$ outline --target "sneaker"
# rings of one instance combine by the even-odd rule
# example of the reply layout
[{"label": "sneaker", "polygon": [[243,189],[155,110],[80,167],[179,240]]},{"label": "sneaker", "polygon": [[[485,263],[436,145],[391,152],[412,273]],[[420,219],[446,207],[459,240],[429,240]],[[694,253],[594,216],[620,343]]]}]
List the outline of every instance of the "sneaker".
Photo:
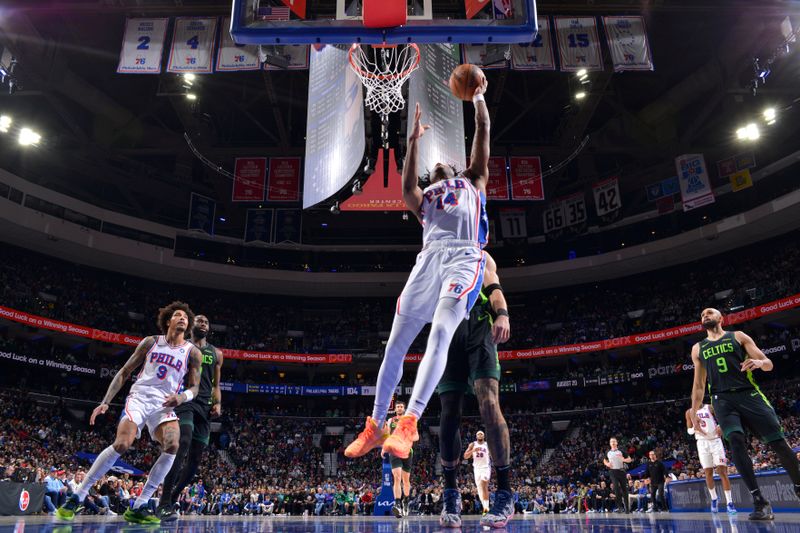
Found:
[{"label": "sneaker", "polygon": [[733,503],[734,502],[728,502],[727,505],[727,512],[730,516],[731,515],[737,514],[737,511]]},{"label": "sneaker", "polygon": [[762,501],[754,504],[754,510],[749,516],[749,520],[758,521],[765,521],[774,520],[773,512],[770,504],[766,500],[762,500]]},{"label": "sneaker", "polygon": [[511,491],[500,490],[495,493],[495,500],[489,512],[481,518],[480,523],[482,526],[495,529],[504,528],[509,520],[514,516],[514,500]]},{"label": "sneaker", "polygon": [[155,514],[162,522],[173,522],[178,520],[178,515],[176,511],[174,506],[169,504],[158,507]]},{"label": "sneaker", "polygon": [[404,415],[400,417],[394,432],[383,442],[382,454],[389,454],[402,459],[408,459],[413,443],[419,440],[419,435],[417,429],[417,418],[412,415]]},{"label": "sneaker", "polygon": [[461,518],[462,505],[460,492],[456,489],[445,489],[442,496],[443,502],[443,508],[441,513],[439,522],[441,527],[446,528],[460,528],[462,523]]},{"label": "sneaker", "polygon": [[77,495],[73,494],[67,500],[64,504],[55,511],[56,516],[61,520],[72,521],[74,518],[78,508],[82,505]]},{"label": "sneaker", "polygon": [[713,499],[711,502],[711,507],[710,509],[711,513],[718,513],[718,499]]},{"label": "sneaker", "polygon": [[409,501],[407,498],[403,503],[403,516],[409,516]]},{"label": "sneaker", "polygon": [[155,525],[160,524],[160,520],[147,505],[143,505],[134,510],[132,509],[127,509],[123,516],[126,521],[133,523],[147,525]]},{"label": "sneaker", "polygon": [[345,451],[345,456],[349,458],[361,457],[373,449],[382,445],[389,435],[388,429],[385,423],[381,429],[376,422],[371,417],[367,417],[364,430],[360,433],[356,439],[348,445]]},{"label": "sneaker", "polygon": [[391,513],[397,518],[401,518],[403,515],[403,511],[402,504],[395,503],[392,507]]}]

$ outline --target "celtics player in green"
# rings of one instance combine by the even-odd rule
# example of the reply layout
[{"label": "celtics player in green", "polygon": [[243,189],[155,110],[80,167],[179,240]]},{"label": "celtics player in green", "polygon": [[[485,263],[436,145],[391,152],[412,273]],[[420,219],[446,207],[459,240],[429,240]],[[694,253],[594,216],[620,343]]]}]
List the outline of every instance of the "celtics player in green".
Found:
[{"label": "celtics player in green", "polygon": [[[395,503],[392,509],[392,513],[395,517],[400,518],[408,515],[408,510],[410,491],[410,476],[413,460],[413,448],[406,459],[390,455],[390,460],[393,478],[393,491]],[[390,433],[394,431],[401,416],[405,414],[406,403],[401,401],[395,401],[395,416],[389,420]]]},{"label": "celtics player in green", "polygon": [[196,398],[179,406],[175,411],[180,420],[180,443],[175,462],[165,479],[157,513],[161,520],[167,522],[177,520],[175,505],[180,494],[197,472],[203,453],[209,442],[210,432],[210,418],[221,416],[221,399],[220,380],[223,357],[222,351],[207,342],[210,326],[208,318],[204,315],[196,315],[192,332],[191,342],[200,350],[202,357],[199,391]]},{"label": "celtics player in green", "polygon": [[496,263],[487,253],[483,284],[480,295],[468,318],[459,325],[450,344],[446,368],[438,387],[441,405],[440,428],[440,452],[444,478],[443,507],[439,524],[448,529],[461,527],[461,498],[457,483],[457,468],[460,463],[462,446],[459,430],[465,394],[474,392],[477,399],[490,456],[497,475],[497,488],[493,505],[481,519],[480,525],[491,528],[503,528],[514,513],[514,503],[510,485],[510,441],[508,427],[499,405],[499,382],[501,374],[497,346],[508,341],[510,337],[510,325],[506,302],[499,280]]},{"label": "celtics player in green", "polygon": [[726,331],[722,329],[724,318],[718,309],[709,308],[703,310],[700,319],[708,337],[693,346],[691,354],[694,365],[694,378],[690,416],[696,432],[704,434],[696,411],[701,408],[707,382],[712,405],[725,439],[729,441],[732,457],[738,470],[754,501],[754,510],[748,517],[752,520],[773,520],[772,508],[760,492],[751,460],[747,452],[747,440],[743,431],[746,425],[765,442],[777,456],[794,484],[794,491],[800,499],[800,464],[785,438],[781,424],[772,406],[760,389],[753,374],[755,370],[772,371],[773,364],[756,345],[751,337],[740,331]]}]

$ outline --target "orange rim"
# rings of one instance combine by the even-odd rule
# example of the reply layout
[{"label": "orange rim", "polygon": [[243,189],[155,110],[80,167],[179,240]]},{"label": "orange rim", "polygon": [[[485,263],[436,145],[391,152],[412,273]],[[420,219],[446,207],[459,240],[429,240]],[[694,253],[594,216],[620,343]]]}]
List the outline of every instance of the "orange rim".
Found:
[{"label": "orange rim", "polygon": [[[414,70],[418,67],[421,58],[418,45],[411,42],[408,46],[412,47],[416,54],[415,62],[407,69],[399,73],[391,74],[375,74],[364,70],[355,62],[353,55],[355,50],[361,46],[358,44],[353,44],[349,51],[349,61],[352,67],[360,76],[371,79],[382,80],[392,80],[408,76]],[[370,45],[376,48],[395,48],[399,45],[383,44]]]}]

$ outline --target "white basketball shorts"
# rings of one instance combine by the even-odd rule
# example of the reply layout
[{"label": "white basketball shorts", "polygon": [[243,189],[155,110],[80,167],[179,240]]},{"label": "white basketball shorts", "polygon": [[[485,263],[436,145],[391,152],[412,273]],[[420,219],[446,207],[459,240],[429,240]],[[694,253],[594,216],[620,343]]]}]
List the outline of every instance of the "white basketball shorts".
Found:
[{"label": "white basketball shorts", "polygon": [[702,468],[713,468],[717,466],[727,466],[727,460],[722,439],[719,438],[715,439],[697,439],[698,454]]},{"label": "white basketball shorts", "polygon": [[474,468],[474,477],[476,486],[480,483],[478,482],[484,481],[489,482],[491,475],[491,467],[481,467],[479,468]]},{"label": "white basketball shorts", "polygon": [[396,313],[400,315],[418,318],[430,323],[440,298],[449,297],[466,300],[466,318],[475,302],[482,286],[485,261],[485,254],[478,246],[469,241],[444,240],[429,242],[418,255],[415,265],[397,301]]},{"label": "white basketball shorts", "polygon": [[174,413],[173,408],[169,408],[163,407],[164,398],[158,397],[149,397],[136,394],[127,397],[121,419],[125,419],[129,420],[137,425],[137,439],[141,436],[142,427],[146,425],[150,436],[154,438],[156,428],[166,422],[179,420],[178,416]]}]

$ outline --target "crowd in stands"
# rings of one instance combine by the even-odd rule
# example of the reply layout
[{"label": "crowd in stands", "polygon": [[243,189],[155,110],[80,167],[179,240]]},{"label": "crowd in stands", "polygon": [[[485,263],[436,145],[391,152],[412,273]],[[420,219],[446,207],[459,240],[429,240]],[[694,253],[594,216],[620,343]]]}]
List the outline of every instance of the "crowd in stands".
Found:
[{"label": "crowd in stands", "polygon": [[[81,266],[9,246],[0,246],[0,304],[27,312],[110,331],[138,335],[153,334],[153,320],[159,307],[175,299],[189,302],[195,311],[207,314],[216,327],[214,334],[219,345],[236,349],[308,352],[379,351],[392,322],[394,299],[291,299],[216,291],[152,281]],[[700,309],[709,305],[732,311],[800,292],[800,281],[793,268],[800,262],[800,244],[788,237],[685,265],[617,280],[539,292],[507,294],[512,320],[512,340],[500,348],[513,349],[604,339],[698,321]],[[425,337],[423,332],[411,350],[423,351]],[[302,337],[290,335],[290,331],[304,332]]]}]

